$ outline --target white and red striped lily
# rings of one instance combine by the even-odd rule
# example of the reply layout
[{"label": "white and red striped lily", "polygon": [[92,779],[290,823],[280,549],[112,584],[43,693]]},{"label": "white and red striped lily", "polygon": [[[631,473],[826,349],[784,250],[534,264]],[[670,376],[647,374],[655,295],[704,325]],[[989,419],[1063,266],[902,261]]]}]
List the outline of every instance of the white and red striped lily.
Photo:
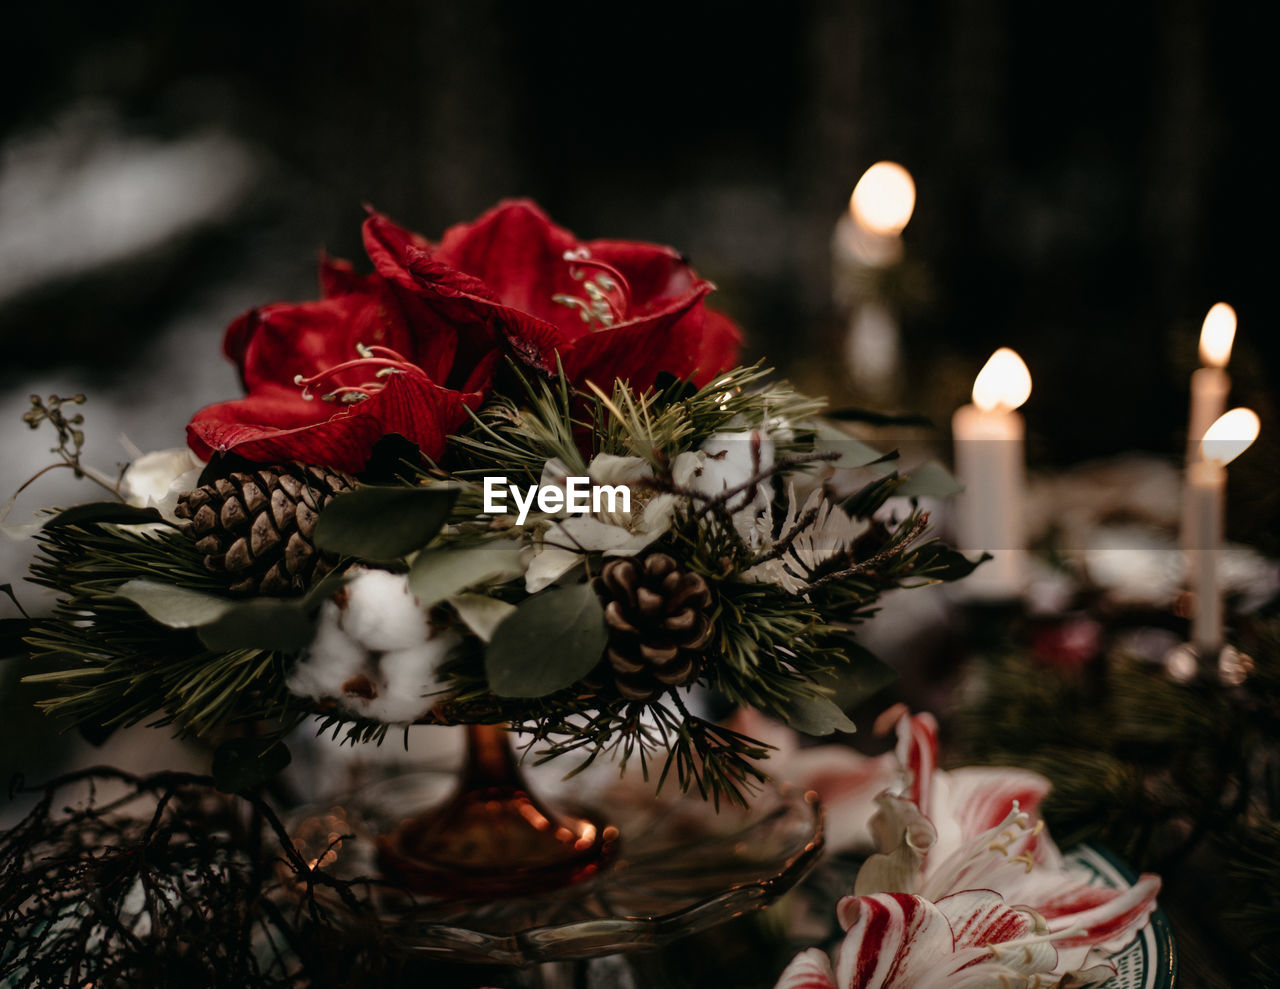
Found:
[{"label": "white and red striped lily", "polygon": [[898,757],[907,776],[903,795],[881,794],[870,827],[877,850],[859,873],[854,893],[898,892],[918,894],[933,902],[966,890],[991,889],[1010,902],[1028,906],[1044,917],[1051,933],[1066,934],[1056,941],[1061,963],[1059,971],[1084,968],[1095,954],[1121,950],[1147,921],[1160,887],[1160,877],[1146,873],[1129,889],[1119,890],[1100,886],[1089,871],[1066,862],[1046,830],[1037,810],[1051,785],[1044,777],[1022,769],[971,767],[948,772],[937,769],[937,725],[931,715],[923,714],[905,718],[899,723]]},{"label": "white and red striped lily", "polygon": [[972,890],[942,898],[937,904],[915,894],[887,893],[843,898],[837,912],[846,933],[838,949],[835,964],[818,948],[798,954],[782,975],[775,989],[986,989],[1045,989],[1072,984],[1052,975],[1057,963],[1056,939],[1038,914],[1025,908],[1008,906],[998,894],[988,890]]}]

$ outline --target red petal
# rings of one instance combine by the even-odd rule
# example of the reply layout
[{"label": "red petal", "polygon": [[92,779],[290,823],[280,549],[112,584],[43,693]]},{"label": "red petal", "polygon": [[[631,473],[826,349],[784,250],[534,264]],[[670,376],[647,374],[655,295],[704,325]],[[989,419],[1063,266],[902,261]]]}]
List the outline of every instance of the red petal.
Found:
[{"label": "red petal", "polygon": [[429,256],[431,252],[431,244],[423,237],[396,224],[383,214],[370,210],[362,229],[365,249],[376,270],[382,277],[411,290],[416,287],[407,267],[410,261],[422,254]]},{"label": "red petal", "polygon": [[591,380],[607,390],[615,379],[628,380],[633,391],[641,391],[653,385],[659,372],[666,371],[684,379],[692,373],[697,360],[696,334],[682,321],[686,314],[696,318],[696,324],[700,330],[701,312],[692,311],[711,288],[710,283],[702,282],[695,291],[651,315],[577,338],[562,355],[565,369],[571,381],[580,383]]},{"label": "red petal", "polygon": [[343,259],[334,258],[322,251],[319,268],[319,279],[322,297],[329,298],[341,295],[373,291],[372,282],[375,276],[358,274],[351,263]]},{"label": "red petal", "polygon": [[742,339],[741,331],[727,316],[713,309],[707,309],[702,331],[697,360],[691,378],[700,387],[708,383],[718,375],[737,366],[740,362]]},{"label": "red petal", "polygon": [[581,295],[583,285],[572,278],[564,253],[580,246],[572,232],[556,226],[532,201],[512,200],[501,203],[471,223],[459,224],[446,231],[436,254],[438,260],[481,281],[503,305],[557,327],[570,338],[588,331],[575,312],[552,300],[557,293]]},{"label": "red petal", "polygon": [[[456,340],[457,362],[464,369],[474,367],[505,338],[514,352],[524,362],[551,374],[556,369],[556,350],[567,338],[554,324],[499,300],[492,286],[445,257],[445,245],[436,251],[422,238],[403,229],[376,212],[365,221],[364,236],[366,249],[378,272],[392,284],[401,309],[422,338],[451,333]],[[445,236],[446,244],[460,237],[458,232],[480,224],[483,220],[474,225],[452,228]],[[568,310],[549,302],[553,290],[547,291],[547,302],[558,317]],[[484,228],[491,236],[498,233],[490,223]]]},{"label": "red petal", "polygon": [[[364,469],[374,444],[386,434],[397,433],[418,445],[424,455],[436,459],[442,454],[446,437],[466,420],[465,407],[477,408],[482,400],[481,393],[460,394],[412,374],[390,375],[383,390],[361,402],[332,411],[333,406],[314,401],[300,403],[286,395],[284,389],[268,389],[248,399],[211,406],[199,411],[188,426],[188,442],[196,453],[206,458],[215,452],[233,452],[261,464],[294,460],[355,472]],[[321,421],[305,422],[301,405],[328,416]]]}]

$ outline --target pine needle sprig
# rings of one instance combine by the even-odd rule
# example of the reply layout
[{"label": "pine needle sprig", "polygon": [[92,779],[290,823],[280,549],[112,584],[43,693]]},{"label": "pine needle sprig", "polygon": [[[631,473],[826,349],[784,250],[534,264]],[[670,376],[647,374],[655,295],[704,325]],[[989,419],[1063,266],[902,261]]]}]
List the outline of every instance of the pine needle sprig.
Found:
[{"label": "pine needle sprig", "polygon": [[34,658],[54,668],[28,676],[26,681],[56,685],[64,691],[39,703],[48,714],[67,717],[74,723],[119,728],[159,716],[158,724],[173,724],[181,735],[208,736],[236,720],[281,720],[295,724],[303,715],[285,688],[285,658],[278,653],[250,648],[218,653],[205,648],[192,630],[165,628],[115,591],[127,580],[144,577],[211,594],[223,590],[217,576],[206,571],[192,543],[171,528],[142,529],[102,524],[47,527],[37,535],[39,554],[32,566],[32,581],[60,594],[51,619],[35,623],[27,640]]}]

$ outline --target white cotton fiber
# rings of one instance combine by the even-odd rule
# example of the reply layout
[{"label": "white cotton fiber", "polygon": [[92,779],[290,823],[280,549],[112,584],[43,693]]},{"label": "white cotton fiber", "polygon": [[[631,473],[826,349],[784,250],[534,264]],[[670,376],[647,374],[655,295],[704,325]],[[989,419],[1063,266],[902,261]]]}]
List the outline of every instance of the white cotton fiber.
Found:
[{"label": "white cotton fiber", "polygon": [[428,636],[427,616],[410,593],[406,576],[379,570],[369,570],[359,573],[345,588],[345,601],[341,622],[345,633],[371,651],[392,651],[413,648],[422,644]]},{"label": "white cotton fiber", "polygon": [[341,696],[341,687],[347,680],[363,671],[368,657],[367,650],[341,630],[340,623],[340,610],[334,602],[328,601],[321,608],[315,636],[310,646],[293,667],[286,682],[287,689],[296,695],[320,699]]}]

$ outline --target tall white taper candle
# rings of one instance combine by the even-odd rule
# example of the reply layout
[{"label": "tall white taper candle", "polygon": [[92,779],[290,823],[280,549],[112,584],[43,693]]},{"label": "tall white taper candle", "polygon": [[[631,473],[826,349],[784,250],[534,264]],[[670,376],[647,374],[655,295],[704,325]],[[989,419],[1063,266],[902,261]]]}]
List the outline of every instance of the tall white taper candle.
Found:
[{"label": "tall white taper candle", "polygon": [[975,379],[972,404],[957,409],[952,420],[956,476],[965,489],[957,500],[957,543],[962,552],[990,552],[993,557],[964,582],[963,590],[974,597],[1005,599],[1018,596],[1025,587],[1025,540],[1023,505],[1025,494],[1024,418],[1015,410],[1029,398],[1031,383],[1029,372],[1019,356],[1009,348],[998,349]]}]

